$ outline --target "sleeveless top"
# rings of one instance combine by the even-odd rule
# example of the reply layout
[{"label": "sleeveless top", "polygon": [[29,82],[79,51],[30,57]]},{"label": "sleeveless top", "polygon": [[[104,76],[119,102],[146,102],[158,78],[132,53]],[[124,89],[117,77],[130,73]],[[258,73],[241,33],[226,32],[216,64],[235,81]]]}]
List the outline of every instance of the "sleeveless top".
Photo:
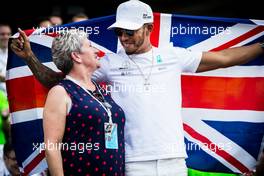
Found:
[{"label": "sleeveless top", "polygon": [[66,117],[66,121],[65,130],[62,142],[61,150],[64,173],[66,175],[95,176],[99,175],[116,176],[124,175],[125,156],[124,135],[124,130],[125,118],[123,110],[114,102],[109,94],[106,94],[106,91],[99,86],[96,90],[99,94],[99,88],[105,100],[112,106],[111,110],[113,123],[117,123],[118,145],[118,149],[106,149],[105,144],[104,123],[109,122],[109,118],[105,109],[90,95],[78,85],[70,80],[64,79],[59,84],[65,89],[72,101],[72,105],[70,110]]}]

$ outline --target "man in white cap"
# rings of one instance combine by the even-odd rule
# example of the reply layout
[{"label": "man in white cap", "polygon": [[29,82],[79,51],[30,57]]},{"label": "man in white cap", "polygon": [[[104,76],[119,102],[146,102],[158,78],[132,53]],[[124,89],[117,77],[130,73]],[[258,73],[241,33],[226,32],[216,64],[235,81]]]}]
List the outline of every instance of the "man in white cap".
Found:
[{"label": "man in white cap", "polygon": [[[151,45],[150,38],[150,34],[153,29],[153,13],[149,5],[137,0],[131,0],[118,5],[116,17],[116,22],[108,28],[113,29],[120,41],[123,48],[116,54],[107,54],[101,61],[101,67],[93,77],[97,80],[107,81],[112,87],[112,97],[125,111],[126,119],[125,136],[126,158],[126,175],[129,176],[187,176],[187,171],[185,160],[187,156],[184,145],[183,127],[181,113],[181,81],[180,77],[182,72],[199,72],[222,68],[244,63],[251,60],[259,55],[263,54],[263,43],[258,43],[243,47],[228,49],[217,52],[201,52],[195,53],[182,48],[167,46],[161,46],[157,48]],[[18,39],[13,41],[11,46],[16,54],[25,59],[35,76],[45,85],[49,87],[64,77],[59,74],[42,65],[31,51],[29,42],[26,40],[23,44]]]},{"label": "man in white cap", "polygon": [[[182,176],[187,175],[187,170],[185,162],[186,154],[184,144],[183,128],[181,114],[181,87],[180,74],[183,72],[199,72],[222,68],[244,63],[249,61],[258,55],[263,54],[263,44],[256,44],[245,47],[224,50],[219,52],[203,52],[197,53],[191,52],[185,49],[168,46],[160,46],[158,49],[151,45],[150,38],[150,34],[153,29],[153,13],[150,6],[138,0],[130,0],[119,5],[117,9],[116,20],[108,29],[113,29],[118,37],[124,50],[117,53],[123,58],[120,58],[120,63],[125,60],[129,61],[131,69],[135,68],[137,70],[129,74],[122,81],[129,79],[125,84],[133,84],[138,86],[142,84],[149,87],[162,86],[167,91],[163,92],[151,92],[151,96],[145,93],[126,94],[126,96],[120,97],[114,96],[122,106],[126,113],[127,118],[125,135],[126,139],[126,172],[128,176],[147,175],[159,175]],[[112,75],[110,70],[107,75]],[[110,60],[114,63],[118,62]],[[109,69],[113,69],[111,65]]]}]

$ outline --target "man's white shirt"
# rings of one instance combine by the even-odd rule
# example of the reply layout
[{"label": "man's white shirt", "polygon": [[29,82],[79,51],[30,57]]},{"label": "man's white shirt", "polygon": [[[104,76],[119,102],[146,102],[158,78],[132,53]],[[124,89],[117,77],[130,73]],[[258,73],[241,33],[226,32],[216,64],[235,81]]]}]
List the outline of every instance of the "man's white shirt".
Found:
[{"label": "man's white shirt", "polygon": [[[153,160],[169,158],[183,157],[187,156],[185,151],[184,142],[183,126],[181,112],[181,72],[195,72],[200,64],[202,53],[197,53],[191,52],[185,49],[169,46],[159,48],[154,48],[146,53],[127,56],[123,50],[116,54],[109,54],[101,59],[101,68],[94,73],[93,78],[98,81],[104,81],[109,84],[106,88],[111,94],[114,101],[122,107],[125,113],[126,118],[125,131],[126,162]],[[144,77],[149,79],[150,86],[144,86]]]}]

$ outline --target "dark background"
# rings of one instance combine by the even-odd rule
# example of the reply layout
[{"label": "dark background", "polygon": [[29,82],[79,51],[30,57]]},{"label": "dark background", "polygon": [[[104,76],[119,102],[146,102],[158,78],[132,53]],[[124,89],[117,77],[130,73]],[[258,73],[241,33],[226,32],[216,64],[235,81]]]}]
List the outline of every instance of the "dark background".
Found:
[{"label": "dark background", "polygon": [[[84,12],[91,18],[115,14],[118,5],[126,0],[71,0],[61,1],[57,0],[35,1],[16,1],[2,0],[0,11],[0,23],[9,23],[14,31],[19,27],[23,29],[29,29],[33,27],[37,27],[38,23],[44,18],[52,14],[56,14],[61,16],[65,23],[69,23],[72,16],[79,12]],[[202,16],[225,17],[239,18],[260,19],[264,19],[264,9],[261,0],[252,0],[248,1],[244,0],[239,1],[237,0],[205,0],[201,1],[189,0],[143,0],[151,6],[154,12],[172,13],[176,14],[197,15]]]}]

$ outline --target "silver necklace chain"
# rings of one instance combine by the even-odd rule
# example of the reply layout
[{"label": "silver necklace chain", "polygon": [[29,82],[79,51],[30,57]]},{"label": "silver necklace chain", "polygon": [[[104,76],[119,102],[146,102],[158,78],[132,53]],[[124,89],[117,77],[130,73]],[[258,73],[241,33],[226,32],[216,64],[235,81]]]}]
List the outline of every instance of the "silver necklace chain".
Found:
[{"label": "silver necklace chain", "polygon": [[152,49],[152,62],[151,69],[148,75],[147,74],[147,78],[144,73],[138,64],[128,55],[128,57],[137,67],[140,72],[142,77],[143,77],[144,81],[144,86],[149,86],[150,85],[149,80],[151,76],[154,63],[154,59],[153,48]]}]

